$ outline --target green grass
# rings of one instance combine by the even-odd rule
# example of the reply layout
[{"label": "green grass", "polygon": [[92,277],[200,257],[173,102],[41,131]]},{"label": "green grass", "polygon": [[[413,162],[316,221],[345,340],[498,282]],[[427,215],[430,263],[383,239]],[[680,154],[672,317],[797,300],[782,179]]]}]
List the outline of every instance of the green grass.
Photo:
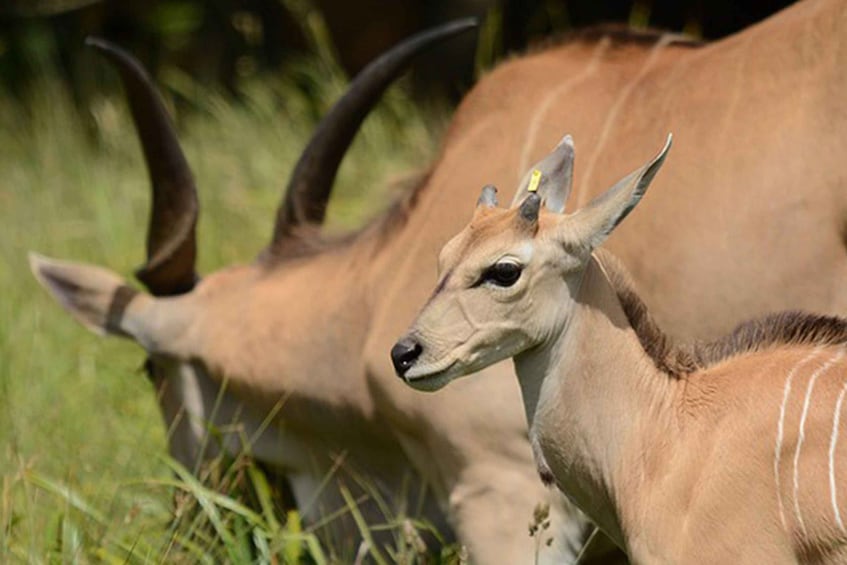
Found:
[{"label": "green grass", "polygon": [[[38,286],[28,271],[27,252],[32,249],[52,256],[104,265],[128,277],[142,261],[149,188],[137,141],[122,98],[105,96],[91,103],[90,116],[80,116],[57,81],[46,71],[23,108],[0,93],[0,304],[0,562],[132,562],[185,561],[280,562],[333,560],[333,548],[319,548],[313,535],[299,525],[299,518],[276,515],[261,475],[250,465],[232,467],[249,490],[250,508],[240,502],[243,498],[223,496],[194,481],[167,461],[164,431],[151,388],[140,368],[144,354],[132,343],[92,336],[74,322]],[[331,65],[318,59],[293,66],[283,77],[267,77],[245,85],[237,105],[218,93],[202,89],[175,72],[162,77],[166,90],[190,101],[193,108],[178,117],[180,135],[199,188],[202,209],[198,232],[201,274],[234,262],[251,261],[269,239],[273,216],[289,173],[319,116],[341,92],[345,84]],[[418,168],[432,157],[434,142],[445,123],[443,111],[421,112],[400,90],[393,90],[365,126],[343,166],[330,210],[330,224],[336,229],[355,227],[388,203],[391,180]],[[195,509],[171,527],[173,491],[185,492]],[[414,553],[382,549],[384,559],[410,560]]]}]

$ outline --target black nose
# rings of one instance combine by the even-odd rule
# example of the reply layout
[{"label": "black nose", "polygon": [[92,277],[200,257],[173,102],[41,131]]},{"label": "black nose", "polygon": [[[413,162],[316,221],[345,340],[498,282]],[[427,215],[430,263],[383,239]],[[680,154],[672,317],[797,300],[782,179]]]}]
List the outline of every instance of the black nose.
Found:
[{"label": "black nose", "polygon": [[393,365],[398,376],[402,377],[412,366],[420,355],[423,349],[421,345],[411,338],[406,337],[397,342],[391,350],[391,357]]}]

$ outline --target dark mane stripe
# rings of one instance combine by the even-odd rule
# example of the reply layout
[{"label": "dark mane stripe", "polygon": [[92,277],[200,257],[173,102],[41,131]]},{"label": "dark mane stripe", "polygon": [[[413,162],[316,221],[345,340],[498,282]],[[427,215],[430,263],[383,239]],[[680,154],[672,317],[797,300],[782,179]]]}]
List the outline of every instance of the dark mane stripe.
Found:
[{"label": "dark mane stripe", "polygon": [[578,42],[593,43],[608,38],[614,46],[618,46],[635,44],[647,46],[651,46],[663,39],[669,39],[671,43],[692,47],[703,46],[706,42],[695,37],[682,33],[653,28],[633,28],[623,23],[602,23],[573,30],[565,36],[565,42]]},{"label": "dark mane stripe", "polygon": [[604,268],[615,291],[626,316],[644,350],[658,369],[675,378],[712,366],[731,357],[781,346],[791,345],[828,346],[847,344],[847,320],[839,317],[819,315],[796,311],[787,311],[775,313],[741,323],[729,334],[710,342],[701,342],[688,346],[677,343],[661,330],[636,292],[630,276],[617,258],[601,250],[595,254]]},{"label": "dark mane stripe", "polygon": [[709,366],[736,354],[762,350],[782,345],[801,345],[830,346],[847,344],[847,320],[841,317],[820,315],[799,311],[784,311],[767,315],[760,318],[741,323],[729,334],[712,342],[699,345],[696,349],[699,363],[703,366]]},{"label": "dark mane stripe", "polygon": [[682,347],[671,339],[658,325],[652,317],[645,304],[635,290],[634,285],[628,272],[617,257],[601,249],[594,252],[595,256],[604,269],[612,286],[616,293],[626,317],[636,334],[644,350],[658,369],[674,377],[678,377],[692,372],[700,368],[696,357],[690,349]]},{"label": "dark mane stripe", "polygon": [[651,47],[661,40],[665,40],[671,45],[694,48],[706,45],[706,41],[681,33],[652,28],[638,29],[630,27],[623,23],[601,23],[571,30],[542,39],[532,43],[525,52],[519,55],[534,54],[548,49],[580,43],[591,45],[603,40],[610,40],[612,48],[634,45],[646,47]]}]

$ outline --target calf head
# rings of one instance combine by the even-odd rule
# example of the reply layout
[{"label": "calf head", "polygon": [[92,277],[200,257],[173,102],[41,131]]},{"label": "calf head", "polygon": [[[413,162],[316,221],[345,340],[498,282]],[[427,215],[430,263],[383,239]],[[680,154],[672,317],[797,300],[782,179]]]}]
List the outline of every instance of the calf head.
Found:
[{"label": "calf head", "polygon": [[581,209],[569,214],[563,212],[571,186],[574,152],[571,136],[566,136],[550,154],[527,172],[509,209],[499,208],[494,186],[484,187],[469,225],[445,245],[439,257],[439,284],[408,332],[392,349],[391,356],[398,376],[413,388],[430,391],[441,388],[455,378],[478,371],[496,362],[513,356],[543,342],[566,326],[590,256],[639,201],[664,160],[671,143],[670,135],[661,151],[645,165],[627,176]]}]

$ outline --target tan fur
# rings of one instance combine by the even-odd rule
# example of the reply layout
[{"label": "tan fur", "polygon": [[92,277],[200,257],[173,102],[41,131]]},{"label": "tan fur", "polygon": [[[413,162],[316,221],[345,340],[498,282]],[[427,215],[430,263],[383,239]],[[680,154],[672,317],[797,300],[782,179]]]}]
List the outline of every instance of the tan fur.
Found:
[{"label": "tan fur", "polygon": [[847,345],[847,320],[838,317],[818,315],[799,311],[787,311],[775,313],[741,323],[730,333],[710,342],[697,342],[691,345],[677,343],[656,324],[643,301],[638,295],[630,276],[617,258],[601,248],[597,254],[626,315],[642,346],[657,368],[671,376],[678,377],[703,369],[732,357],[748,353],[776,348],[787,345]]},{"label": "tan fur", "polygon": [[[666,41],[659,50],[640,44],[613,44],[608,40],[574,42],[502,64],[475,87],[456,113],[441,154],[404,221],[318,252],[297,253],[273,266],[263,261],[210,274],[187,296],[155,300],[150,320],[180,329],[179,352],[169,359],[200,364],[200,380],[210,387],[224,379],[259,421],[282,398],[286,404],[272,427],[309,454],[289,462],[286,450],[263,451],[286,471],[319,484],[338,452],[390,491],[404,471],[412,471],[429,485],[457,534],[478,563],[533,562],[535,543],[524,528],[538,502],[559,500],[538,482],[511,366],[502,364],[485,370],[485,378],[464,381],[437,395],[423,396],[405,387],[393,374],[387,352],[435,285],[435,253],[466,221],[466,210],[486,182],[513,187],[524,172],[523,147],[532,161],[554,144],[565,129],[573,133],[593,172],[587,183],[577,168],[571,204],[588,200],[622,171],[630,169],[669,129],[678,136],[674,156],[639,214],[627,221],[608,245],[630,268],[651,311],[672,336],[715,337],[748,316],[787,307],[834,313],[847,311],[847,260],[842,237],[845,214],[841,164],[845,145],[843,15],[838,1],[814,0],[797,5],[729,39],[695,49]],[[553,535],[560,554],[542,547],[542,559],[571,554],[583,534],[567,513],[554,516]],[[594,158],[603,130],[610,146]],[[444,526],[432,504],[426,516]]]},{"label": "tan fur", "polygon": [[[509,211],[479,205],[471,223],[443,248],[439,262],[450,276],[424,307],[403,340],[417,343],[418,356],[397,372],[413,388],[430,391],[513,356],[541,480],[554,483],[637,563],[840,563],[847,559],[847,531],[841,513],[847,511],[847,480],[847,440],[840,436],[847,385],[847,319],[792,312],[775,314],[740,325],[733,333],[710,343],[680,346],[662,332],[635,291],[622,265],[606,252],[590,253],[637,203],[664,158],[664,152],[588,205],[569,216],[525,206],[519,199]],[[519,277],[489,278],[496,265],[519,265]]]},{"label": "tan fur", "polygon": [[[542,398],[534,409],[533,431],[557,484],[617,540],[637,563],[842,563],[847,556],[847,533],[835,523],[828,469],[836,399],[847,380],[847,362],[843,320],[809,317],[798,327],[793,316],[769,319],[796,327],[789,336],[763,319],[753,325],[764,330],[754,338],[727,337],[725,342],[738,344],[727,357],[710,359],[708,366],[680,376],[659,370],[645,351],[619,300],[619,288],[607,276],[608,268],[589,267],[572,321],[567,351],[543,383],[531,374],[532,353],[516,361],[525,392],[539,386]],[[787,375],[794,369],[795,393],[788,397],[784,437],[780,440],[779,487],[774,480],[774,454],[782,395]],[[836,492],[840,492],[842,514],[847,508],[847,448],[842,438],[834,460]],[[805,440],[794,468],[805,398],[813,374],[821,369],[811,394],[804,432]],[[777,496],[784,500],[786,525],[782,526]]]}]

